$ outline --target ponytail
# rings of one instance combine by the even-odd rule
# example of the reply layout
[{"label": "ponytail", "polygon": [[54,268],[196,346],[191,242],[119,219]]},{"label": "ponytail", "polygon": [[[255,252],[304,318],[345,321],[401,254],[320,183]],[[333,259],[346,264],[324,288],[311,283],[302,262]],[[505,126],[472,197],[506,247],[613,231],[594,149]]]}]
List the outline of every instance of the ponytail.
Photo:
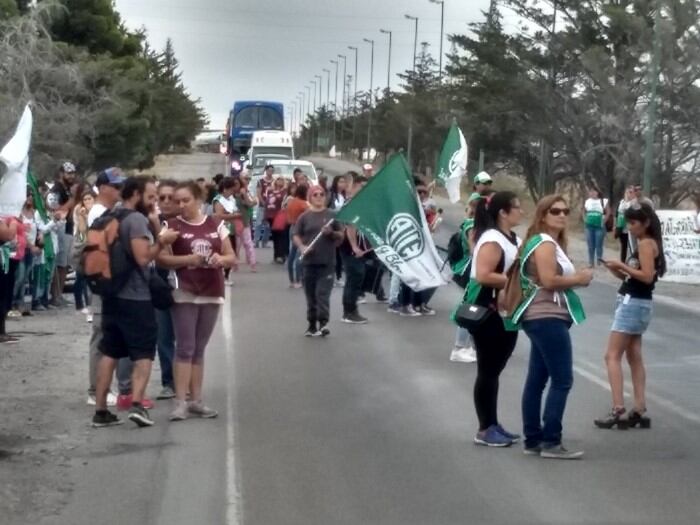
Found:
[{"label": "ponytail", "polygon": [[474,242],[476,243],[484,232],[490,229],[497,228],[499,215],[502,210],[509,214],[512,209],[513,203],[518,197],[515,193],[508,191],[501,191],[480,198],[476,208],[474,219]]}]

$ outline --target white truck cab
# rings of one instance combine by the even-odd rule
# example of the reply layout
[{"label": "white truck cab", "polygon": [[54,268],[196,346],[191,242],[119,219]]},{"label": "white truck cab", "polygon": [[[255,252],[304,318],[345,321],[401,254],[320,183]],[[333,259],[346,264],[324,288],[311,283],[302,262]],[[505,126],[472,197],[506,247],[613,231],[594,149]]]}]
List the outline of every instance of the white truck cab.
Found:
[{"label": "white truck cab", "polygon": [[289,160],[294,160],[295,156],[292,136],[289,132],[281,131],[266,130],[254,132],[251,139],[251,146],[247,154],[249,161],[250,170],[253,177],[261,175],[264,169],[265,165],[274,159]]}]

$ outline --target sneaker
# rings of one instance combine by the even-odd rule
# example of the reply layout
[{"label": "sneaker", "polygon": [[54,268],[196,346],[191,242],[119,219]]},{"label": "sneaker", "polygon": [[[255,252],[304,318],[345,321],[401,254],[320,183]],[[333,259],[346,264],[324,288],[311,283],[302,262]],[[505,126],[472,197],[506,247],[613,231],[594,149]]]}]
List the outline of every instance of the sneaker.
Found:
[{"label": "sneaker", "polygon": [[515,434],[508,431],[500,424],[496,424],[496,429],[503,435],[514,443],[518,443],[520,441],[521,437],[519,434]]},{"label": "sneaker", "polygon": [[455,347],[452,351],[450,358],[450,361],[454,362],[471,363],[475,363],[477,360],[476,351],[472,348],[463,348]]},{"label": "sneaker", "polygon": [[334,286],[338,288],[341,288],[345,286],[345,281],[341,280],[343,279],[339,279],[335,281]]},{"label": "sneaker", "polygon": [[426,316],[435,316],[436,314],[435,310],[431,308],[426,305],[421,305],[421,306],[417,308],[417,310],[421,315]]},{"label": "sneaker", "polygon": [[174,389],[169,386],[165,386],[157,396],[156,399],[159,400],[163,400],[172,399],[176,397],[176,393],[175,393]]},{"label": "sneaker", "polygon": [[90,314],[90,310],[88,308],[84,308],[80,310],[80,312],[81,314],[86,315]]},{"label": "sneaker", "polygon": [[24,310],[26,311],[22,311],[22,317],[29,317],[33,316],[33,315],[30,310]]},{"label": "sneaker", "polygon": [[[116,407],[120,411],[126,411],[131,409],[133,403],[131,394],[120,394],[117,399]],[[153,409],[155,405],[153,401],[147,398],[144,398],[141,403],[143,407],[149,410]]]},{"label": "sneaker", "polygon": [[36,304],[38,305],[32,306],[32,310],[35,311],[46,311],[47,309],[48,308],[41,304]]},{"label": "sneaker", "polygon": [[559,445],[552,447],[543,447],[540,453],[540,457],[544,458],[553,459],[572,460],[576,460],[581,459],[584,455],[584,451],[570,451],[565,448],[561,445]]},{"label": "sneaker", "polygon": [[295,289],[301,289],[303,287],[302,283],[295,283],[294,286]]},{"label": "sneaker", "polygon": [[349,314],[343,315],[342,322],[350,324],[368,324],[368,319],[362,316],[358,312],[354,312]]},{"label": "sneaker", "polygon": [[0,335],[0,343],[5,344],[16,344],[20,341],[17,337],[9,336],[11,335],[3,334],[5,335]]},{"label": "sneaker", "polygon": [[[116,406],[117,402],[117,396],[110,392],[107,396],[107,406],[112,407]],[[92,394],[89,394],[87,400],[87,406],[96,406],[96,396]]]},{"label": "sneaker", "polygon": [[197,401],[195,402],[190,402],[187,408],[190,414],[194,415],[201,418],[208,419],[216,418],[218,415],[217,411],[208,407],[204,405],[202,401]]},{"label": "sneaker", "polygon": [[523,449],[523,454],[529,456],[540,456],[542,451],[542,449],[541,445],[536,445],[538,446],[530,447],[525,446]]},{"label": "sneaker", "polygon": [[226,286],[231,287],[235,285],[235,283],[233,279],[230,278],[226,280],[225,283]]},{"label": "sneaker", "polygon": [[328,325],[324,323],[320,325],[319,335],[322,337],[326,337],[330,335],[330,329],[326,326]]},{"label": "sneaker", "polygon": [[405,306],[400,308],[399,315],[403,317],[416,317],[421,316],[421,314],[413,309],[410,305],[409,306]]},{"label": "sneaker", "polygon": [[257,265],[251,265],[250,268],[251,272],[253,273],[257,273]]},{"label": "sneaker", "polygon": [[129,412],[128,419],[132,421],[139,427],[143,427],[154,426],[154,421],[150,417],[148,412],[144,405],[140,404],[141,405],[132,406]]},{"label": "sneaker", "polygon": [[120,425],[124,422],[115,415],[110,412],[105,410],[106,411],[100,411],[95,413],[92,420],[92,427],[97,428],[102,428],[106,427]]},{"label": "sneaker", "polygon": [[474,443],[479,445],[491,447],[501,447],[499,448],[510,447],[514,442],[499,432],[495,424],[493,425],[486,430],[477,432],[474,438]]},{"label": "sneaker", "polygon": [[367,300],[365,296],[363,295],[359,297],[357,301],[357,304],[367,304]]},{"label": "sneaker", "polygon": [[389,299],[387,297],[383,296],[377,296],[376,299],[377,303],[382,304],[387,304],[389,303]]},{"label": "sneaker", "polygon": [[319,335],[316,325],[316,323],[309,323],[309,325],[307,329],[304,334],[305,337],[315,337],[315,336]]},{"label": "sneaker", "polygon": [[175,404],[175,408],[169,416],[169,421],[182,421],[187,419],[189,414],[188,409],[188,404],[186,401],[182,401],[176,400]]},{"label": "sneaker", "polygon": [[400,305],[396,304],[390,304],[387,309],[387,312],[390,313],[396,314],[400,314],[401,310],[401,309]]},{"label": "sneaker", "polygon": [[86,316],[86,319],[87,323],[93,323],[94,319],[94,315],[92,313],[88,313]]},{"label": "sneaker", "polygon": [[22,317],[22,313],[18,310],[12,310],[7,313],[7,318],[10,319],[17,319]]}]

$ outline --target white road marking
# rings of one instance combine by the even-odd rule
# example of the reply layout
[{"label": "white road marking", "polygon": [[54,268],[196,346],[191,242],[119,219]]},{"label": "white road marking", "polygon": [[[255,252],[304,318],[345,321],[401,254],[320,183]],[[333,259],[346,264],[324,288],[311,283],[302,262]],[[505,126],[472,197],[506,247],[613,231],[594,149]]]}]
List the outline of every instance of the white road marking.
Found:
[{"label": "white road marking", "polygon": [[[700,424],[700,415],[686,409],[680,406],[674,402],[652,392],[647,389],[646,394],[646,398],[656,404],[691,422]],[[601,377],[595,373],[589,370],[597,370],[595,363],[579,358],[575,361],[579,364],[574,364],[573,368],[576,373],[608,391],[611,391],[608,380]],[[628,389],[623,392],[628,397],[633,396]],[[587,369],[582,368],[580,365],[584,365]]]},{"label": "white road marking", "polygon": [[[238,484],[238,475],[236,463],[236,445],[234,421],[235,397],[234,386],[231,380],[227,380],[227,474],[226,481],[227,495],[226,525],[240,525],[242,521],[239,509],[240,494]],[[227,369],[229,373],[229,377],[233,377],[233,336],[230,294],[227,296],[223,305],[222,327],[226,345],[225,350]]]}]

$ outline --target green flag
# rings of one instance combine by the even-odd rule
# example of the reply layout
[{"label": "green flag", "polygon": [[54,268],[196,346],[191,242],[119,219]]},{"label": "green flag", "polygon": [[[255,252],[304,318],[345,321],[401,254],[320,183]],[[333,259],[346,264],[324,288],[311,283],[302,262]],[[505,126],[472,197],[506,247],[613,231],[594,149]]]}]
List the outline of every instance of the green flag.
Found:
[{"label": "green flag", "polygon": [[468,149],[466,141],[456,122],[454,120],[449,131],[440,155],[436,172],[438,182],[447,189],[448,195],[451,202],[456,204],[460,199],[460,187],[462,177],[466,174],[468,158]]},{"label": "green flag", "polygon": [[[31,190],[34,202],[35,209],[37,210],[41,219],[45,224],[50,221],[43,198],[39,189],[38,184],[32,172],[30,170],[27,174],[27,182]],[[47,233],[44,237],[44,254],[47,259],[53,260],[55,253],[50,233]]]},{"label": "green flag", "polygon": [[379,259],[408,286],[416,291],[432,288],[447,284],[450,271],[441,259],[434,244],[422,207],[419,203],[410,170],[403,156],[398,153],[336,214],[336,220],[354,226],[368,239]]}]

